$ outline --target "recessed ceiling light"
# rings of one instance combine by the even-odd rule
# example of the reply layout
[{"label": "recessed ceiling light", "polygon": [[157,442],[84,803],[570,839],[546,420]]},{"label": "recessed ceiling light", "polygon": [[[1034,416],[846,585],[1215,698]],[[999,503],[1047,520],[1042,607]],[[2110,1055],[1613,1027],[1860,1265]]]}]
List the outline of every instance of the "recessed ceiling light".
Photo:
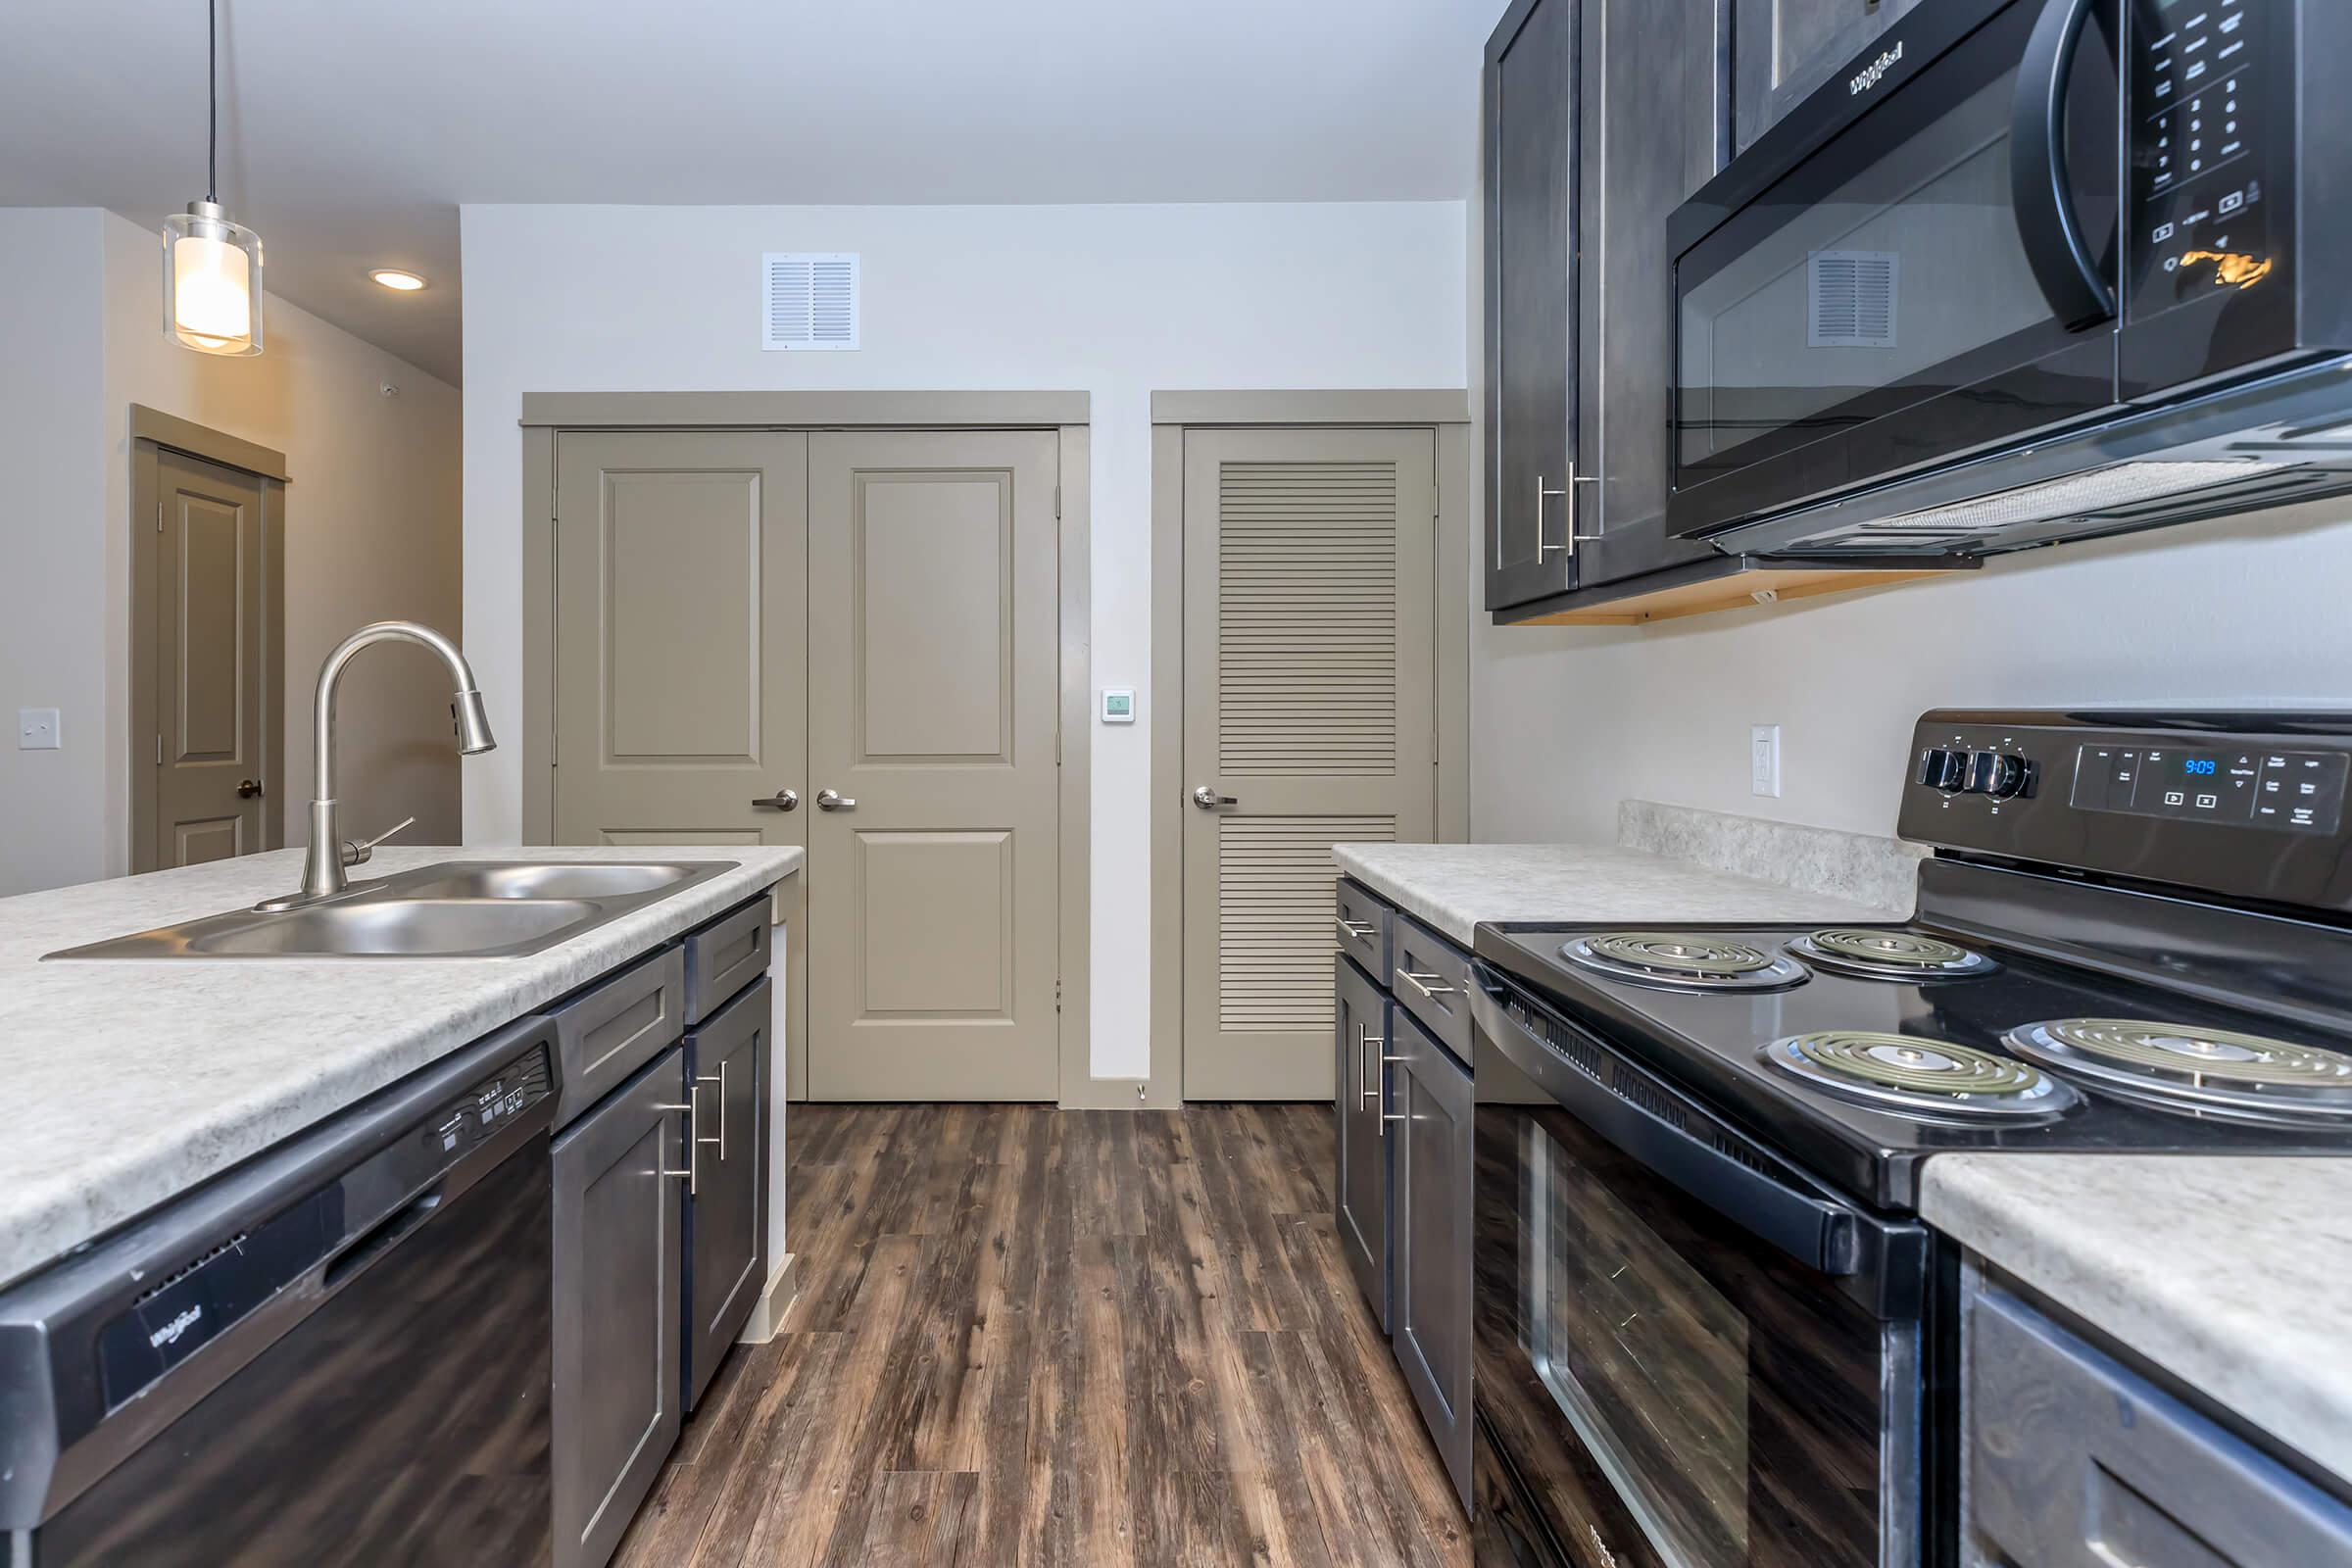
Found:
[{"label": "recessed ceiling light", "polygon": [[370,274],[373,280],[384,287],[398,291],[415,291],[426,288],[426,280],[418,274],[399,270],[384,269],[373,270]]}]

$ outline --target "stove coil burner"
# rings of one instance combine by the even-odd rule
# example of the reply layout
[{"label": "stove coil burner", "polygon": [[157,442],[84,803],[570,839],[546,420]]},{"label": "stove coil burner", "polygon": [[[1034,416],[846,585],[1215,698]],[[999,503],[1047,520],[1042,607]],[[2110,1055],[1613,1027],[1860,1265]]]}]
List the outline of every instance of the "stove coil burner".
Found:
[{"label": "stove coil burner", "polygon": [[2235,1120],[2281,1123],[2352,1123],[2352,1054],[2240,1032],[2145,1020],[2072,1018],[2035,1023],[2010,1031],[2004,1042],[2021,1054],[2097,1084],[2118,1095],[2168,1110]]},{"label": "stove coil burner", "polygon": [[1993,959],[1946,941],[1901,930],[1839,927],[1820,930],[1788,942],[1787,950],[1827,970],[1863,977],[1913,980],[1951,978],[1984,974],[1999,967]]},{"label": "stove coil burner", "polygon": [[1623,932],[1577,938],[1564,945],[1560,953],[1572,963],[1613,978],[1654,988],[1701,991],[1781,989],[1800,983],[1809,976],[1800,963],[1748,945],[1695,933]]},{"label": "stove coil burner", "polygon": [[1859,1031],[1826,1031],[1783,1038],[1764,1049],[1765,1060],[1833,1094],[1892,1113],[1947,1119],[2047,1119],[2063,1114],[2081,1102],[2070,1087],[2025,1063],[1970,1047],[1916,1036]]}]

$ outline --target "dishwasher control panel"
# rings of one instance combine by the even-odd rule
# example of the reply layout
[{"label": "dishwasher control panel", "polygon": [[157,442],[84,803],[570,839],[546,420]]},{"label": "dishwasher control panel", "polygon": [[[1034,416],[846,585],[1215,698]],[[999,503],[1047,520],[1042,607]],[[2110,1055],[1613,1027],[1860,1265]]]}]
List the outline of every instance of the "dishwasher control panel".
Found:
[{"label": "dishwasher control panel", "polygon": [[420,1224],[438,1199],[433,1186],[444,1173],[553,1094],[548,1051],[540,1044],[446,1101],[410,1133],[262,1221],[223,1235],[203,1253],[144,1289],[98,1329],[95,1350],[104,1410],[113,1412],[274,1297],[319,1269],[316,1292],[333,1288],[337,1269],[364,1261],[361,1255],[379,1227],[399,1223],[406,1208]]}]

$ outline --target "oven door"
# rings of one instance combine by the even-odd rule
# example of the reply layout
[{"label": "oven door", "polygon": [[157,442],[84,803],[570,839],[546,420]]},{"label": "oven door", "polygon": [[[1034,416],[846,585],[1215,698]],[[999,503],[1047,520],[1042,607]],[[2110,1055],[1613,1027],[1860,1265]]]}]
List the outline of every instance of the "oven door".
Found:
[{"label": "oven door", "polygon": [[2116,404],[2114,253],[2120,187],[2116,0],[1941,0],[1898,21],[1849,75],[1826,86],[1674,215],[1677,333],[1671,532],[1703,533],[1966,452],[2083,419]]},{"label": "oven door", "polygon": [[1866,1213],[1588,1034],[1483,972],[1473,998],[1481,1048],[1476,1138],[1474,1321],[1476,1537],[1479,1562],[1542,1568],[1913,1568],[1922,1563],[1929,1491],[1922,1436],[1922,1313],[1929,1252],[1924,1230]]}]

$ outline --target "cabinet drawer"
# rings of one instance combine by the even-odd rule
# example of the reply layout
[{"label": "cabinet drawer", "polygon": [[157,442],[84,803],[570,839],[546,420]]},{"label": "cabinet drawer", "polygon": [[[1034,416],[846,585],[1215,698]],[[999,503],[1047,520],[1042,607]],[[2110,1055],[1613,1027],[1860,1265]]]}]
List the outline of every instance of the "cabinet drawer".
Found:
[{"label": "cabinet drawer", "polygon": [[767,970],[771,949],[770,895],[764,893],[689,934],[684,941],[687,1024],[697,1024]]},{"label": "cabinet drawer", "polygon": [[1339,951],[1353,958],[1372,976],[1384,978],[1390,974],[1393,908],[1388,904],[1344,877],[1337,882],[1336,906],[1336,935]]},{"label": "cabinet drawer", "polygon": [[2035,1568],[2106,1568],[2120,1562],[2224,1568],[2296,1568],[2352,1561],[2352,1509],[2026,1303],[1995,1288],[1980,1287],[1964,1304],[1966,1552],[1968,1561],[2031,1563]]},{"label": "cabinet drawer", "polygon": [[1395,917],[1392,940],[1391,989],[1397,1000],[1461,1061],[1469,1061],[1472,1054],[1472,1028],[1469,1008],[1470,959],[1462,951],[1401,912]]},{"label": "cabinet drawer", "polygon": [[595,986],[554,1011],[561,1087],[556,1119],[559,1128],[581,1114],[662,1051],[681,1040],[686,1024],[686,967],[681,951],[673,947]]}]

